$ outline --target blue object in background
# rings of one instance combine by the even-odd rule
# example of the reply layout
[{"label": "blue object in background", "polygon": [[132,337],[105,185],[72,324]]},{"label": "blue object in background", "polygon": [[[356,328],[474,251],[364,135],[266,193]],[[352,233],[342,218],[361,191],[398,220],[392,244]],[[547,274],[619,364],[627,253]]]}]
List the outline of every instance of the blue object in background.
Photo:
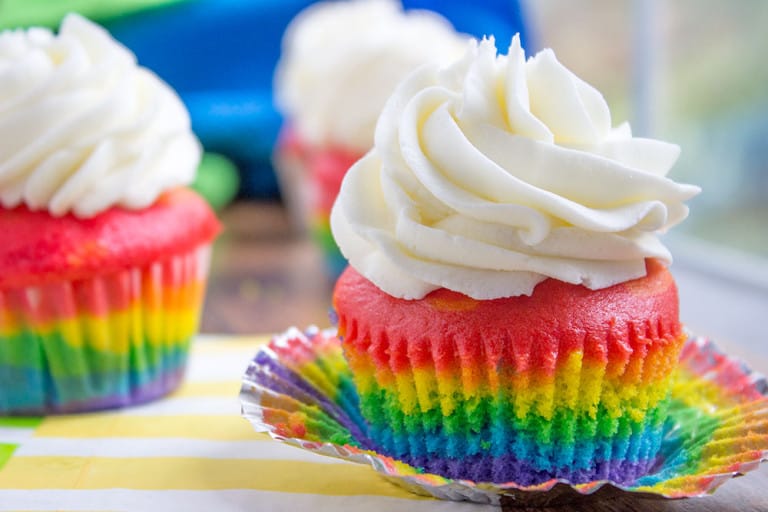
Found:
[{"label": "blue object in background", "polygon": [[[136,53],[140,63],[155,72],[176,89],[190,110],[193,127],[206,150],[225,155],[238,165],[241,175],[241,195],[248,197],[278,197],[277,181],[271,166],[271,154],[282,121],[272,101],[272,83],[274,69],[279,59],[283,32],[295,15],[313,2],[306,0],[190,0],[166,7],[142,11],[103,22],[114,36]],[[405,9],[431,9],[448,18],[457,30],[478,37],[494,34],[500,48],[505,48],[515,32],[520,32],[525,47],[527,39],[519,3],[515,0],[484,0],[480,3],[455,0],[403,0]]]}]

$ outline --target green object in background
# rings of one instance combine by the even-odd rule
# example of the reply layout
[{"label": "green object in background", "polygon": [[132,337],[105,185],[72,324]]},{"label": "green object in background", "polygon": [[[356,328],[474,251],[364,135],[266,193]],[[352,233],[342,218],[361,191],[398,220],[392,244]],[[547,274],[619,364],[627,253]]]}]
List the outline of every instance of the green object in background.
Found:
[{"label": "green object in background", "polygon": [[41,417],[35,417],[10,416],[6,417],[0,417],[0,428],[36,428],[42,422],[43,418]]},{"label": "green object in background", "polygon": [[34,26],[43,26],[57,29],[64,15],[70,12],[76,12],[88,18],[99,22],[146,9],[165,6],[182,2],[183,0],[40,0],[0,0],[0,29],[15,28]]},{"label": "green object in background", "polygon": [[17,445],[9,444],[0,444],[0,470],[11,457],[16,449]]},{"label": "green object in background", "polygon": [[219,210],[231,202],[237,194],[240,182],[237,167],[231,160],[219,154],[213,153],[205,153],[198,168],[197,176],[192,186],[215,210]]}]

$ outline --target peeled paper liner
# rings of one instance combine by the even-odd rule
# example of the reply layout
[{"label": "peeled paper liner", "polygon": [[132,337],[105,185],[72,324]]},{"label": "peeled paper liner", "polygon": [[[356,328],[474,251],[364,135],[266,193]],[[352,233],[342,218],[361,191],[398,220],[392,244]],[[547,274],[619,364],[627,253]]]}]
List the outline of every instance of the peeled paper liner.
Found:
[{"label": "peeled paper liner", "polygon": [[240,397],[243,414],[258,432],[267,432],[274,439],[315,453],[369,465],[386,479],[414,493],[441,499],[513,506],[549,506],[567,503],[601,500],[630,495],[639,498],[677,499],[702,496],[713,492],[728,480],[756,469],[762,461],[768,459],[768,384],[763,376],[750,370],[744,363],[728,357],[708,339],[691,335],[684,346],[671,395],[672,403],[657,461],[649,473],[630,486],[622,486],[606,480],[577,484],[555,479],[532,486],[522,486],[513,482],[497,483],[457,480],[423,472],[409,465],[366,448],[372,446],[366,435],[350,373],[334,330],[319,330],[313,326],[304,331],[292,327],[274,338],[257,353],[243,377]]}]

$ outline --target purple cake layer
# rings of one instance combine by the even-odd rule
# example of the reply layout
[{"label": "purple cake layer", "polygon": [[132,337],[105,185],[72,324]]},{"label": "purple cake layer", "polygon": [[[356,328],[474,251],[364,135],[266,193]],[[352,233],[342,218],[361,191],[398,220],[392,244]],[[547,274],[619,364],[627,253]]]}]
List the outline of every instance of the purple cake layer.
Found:
[{"label": "purple cake layer", "polygon": [[[547,471],[538,470],[528,462],[519,460],[512,455],[493,457],[477,455],[458,459],[451,459],[432,456],[426,457],[401,457],[402,461],[431,473],[441,475],[450,478],[480,482],[494,482],[498,483],[513,482],[524,486],[540,484],[552,478],[552,474]],[[635,463],[619,460],[597,461],[591,469],[572,470],[568,468],[560,468],[556,473],[557,477],[575,484],[599,480],[610,480],[616,483],[629,485],[647,473],[648,469],[653,466],[655,459]]]}]

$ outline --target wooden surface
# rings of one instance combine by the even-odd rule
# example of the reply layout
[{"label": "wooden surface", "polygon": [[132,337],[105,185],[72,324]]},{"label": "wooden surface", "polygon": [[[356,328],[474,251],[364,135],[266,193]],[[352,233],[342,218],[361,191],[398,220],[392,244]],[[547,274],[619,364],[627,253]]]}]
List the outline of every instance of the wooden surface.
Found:
[{"label": "wooden surface", "polygon": [[[237,203],[220,214],[226,229],[215,245],[211,274],[201,330],[207,333],[246,334],[280,332],[292,325],[303,327],[313,324],[323,327],[330,326],[328,315],[332,285],[324,274],[321,257],[316,247],[302,236],[292,233],[285,213],[279,204]],[[528,510],[612,512],[735,512],[768,511],[768,467],[764,464],[759,470],[728,482],[713,495],[702,498],[682,500],[655,500],[621,496]],[[768,370],[762,366],[768,346],[740,343],[723,332],[724,337],[716,341],[728,353],[736,353],[764,372]],[[705,300],[701,297],[686,297],[685,290],[701,283],[707,284],[706,279],[689,273],[678,279],[682,297],[688,300]],[[706,327],[708,314],[703,310],[699,318],[687,319],[686,323]],[[503,508],[520,510],[510,503]],[[727,286],[720,279],[714,286]],[[451,504],[446,503],[446,511],[451,510]],[[712,303],[717,307],[715,295]]]},{"label": "wooden surface", "polygon": [[220,215],[225,228],[214,247],[212,264],[201,328],[204,333],[235,334],[278,333],[293,325],[302,328],[313,324],[328,328],[332,286],[323,271],[321,255],[312,242],[304,237],[292,232],[284,211],[279,204],[269,203],[264,204],[239,203],[231,206]]}]

